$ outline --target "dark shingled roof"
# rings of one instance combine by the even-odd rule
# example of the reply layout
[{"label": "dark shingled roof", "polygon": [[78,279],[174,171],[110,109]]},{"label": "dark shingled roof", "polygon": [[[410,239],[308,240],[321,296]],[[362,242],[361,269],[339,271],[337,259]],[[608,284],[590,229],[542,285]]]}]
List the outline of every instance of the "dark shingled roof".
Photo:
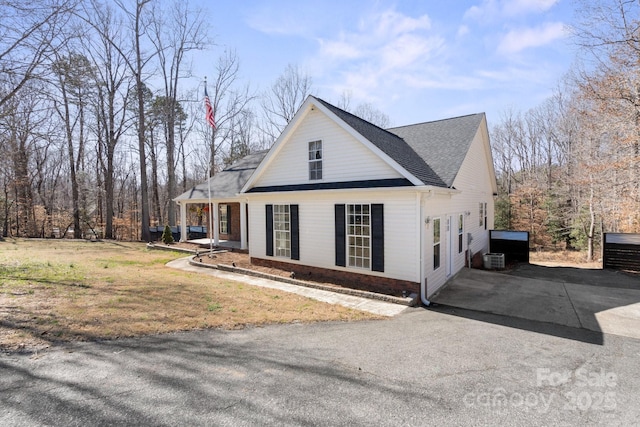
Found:
[{"label": "dark shingled roof", "polygon": [[406,170],[425,184],[442,187],[446,186],[444,182],[425,161],[424,158],[416,154],[416,151],[400,137],[354,115],[336,107],[319,98],[315,98],[348,125],[377,147]]},{"label": "dark shingled roof", "polygon": [[[238,161],[209,179],[211,183],[211,196],[218,199],[236,197],[268,152],[267,150],[247,155]],[[208,182],[207,181],[197,185],[174,199],[175,201],[184,200],[199,200],[208,199]]]},{"label": "dark shingled roof", "polygon": [[470,115],[388,129],[388,131],[402,138],[420,157],[426,161],[448,187],[451,187],[456,176],[469,149],[471,143],[477,132],[479,126],[484,117],[484,113]]}]

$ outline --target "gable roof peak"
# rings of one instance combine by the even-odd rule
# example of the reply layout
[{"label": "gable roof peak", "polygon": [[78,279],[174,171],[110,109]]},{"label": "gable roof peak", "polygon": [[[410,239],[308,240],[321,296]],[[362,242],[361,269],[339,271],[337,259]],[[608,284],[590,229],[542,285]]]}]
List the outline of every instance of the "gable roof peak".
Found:
[{"label": "gable roof peak", "polygon": [[446,187],[445,183],[432,169],[426,162],[424,158],[417,153],[402,137],[379,127],[351,113],[345,111],[319,98],[312,97],[317,103],[328,110],[340,120],[371,143],[424,185],[429,185],[441,187]]}]

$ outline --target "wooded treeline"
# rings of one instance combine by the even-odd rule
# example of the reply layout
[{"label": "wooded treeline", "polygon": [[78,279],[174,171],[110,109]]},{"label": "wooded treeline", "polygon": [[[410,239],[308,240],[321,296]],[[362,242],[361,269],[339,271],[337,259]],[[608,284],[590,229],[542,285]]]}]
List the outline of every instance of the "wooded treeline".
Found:
[{"label": "wooded treeline", "polygon": [[[181,0],[5,0],[0,2],[0,219],[1,236],[101,238],[149,240],[149,225],[176,225],[177,211],[172,199],[249,152],[270,147],[308,95],[313,91],[311,77],[294,65],[289,65],[269,88],[258,91],[240,78],[240,59],[233,49],[215,46],[209,32],[213,30],[206,13]],[[208,55],[207,92],[215,113],[215,129],[205,123],[204,76],[193,77],[190,66],[196,55]],[[355,107],[385,126],[389,118],[368,104]],[[349,108],[349,93],[342,97],[343,108]],[[198,214],[190,213],[194,222]]]},{"label": "wooded treeline", "polygon": [[[0,2],[0,227],[2,236],[49,237],[67,236],[149,240],[148,225],[176,224],[176,210],[172,198],[249,152],[270,147],[314,86],[311,77],[294,65],[289,65],[270,87],[260,91],[241,79],[240,60],[232,48],[214,47],[206,14],[181,0],[30,0],[5,0]],[[529,230],[534,246],[587,249],[592,257],[603,232],[640,232],[640,20],[640,4],[621,0],[576,1],[577,15],[570,40],[581,54],[550,100],[527,112],[506,110],[490,130],[499,187],[495,228]],[[216,129],[208,127],[204,119],[204,81],[192,78],[190,66],[194,56],[214,53],[206,87],[215,113]],[[389,117],[369,104],[352,105],[347,91],[335,104],[383,127],[389,127]]]},{"label": "wooded treeline", "polygon": [[597,258],[603,232],[640,232],[640,29],[640,5],[636,2],[617,0],[579,2],[577,25],[572,28],[573,40],[580,53],[575,65],[548,100],[538,107],[526,112],[507,111],[492,129],[491,138],[499,187],[499,196],[496,203],[496,228],[523,230],[529,231],[534,246],[586,250],[588,259]]}]

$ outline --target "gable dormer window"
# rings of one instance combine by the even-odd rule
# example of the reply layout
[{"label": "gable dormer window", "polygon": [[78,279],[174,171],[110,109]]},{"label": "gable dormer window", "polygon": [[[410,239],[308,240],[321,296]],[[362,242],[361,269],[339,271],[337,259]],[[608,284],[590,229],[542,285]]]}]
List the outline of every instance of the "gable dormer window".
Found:
[{"label": "gable dormer window", "polygon": [[309,142],[309,180],[318,180],[322,179],[322,141],[320,140]]}]

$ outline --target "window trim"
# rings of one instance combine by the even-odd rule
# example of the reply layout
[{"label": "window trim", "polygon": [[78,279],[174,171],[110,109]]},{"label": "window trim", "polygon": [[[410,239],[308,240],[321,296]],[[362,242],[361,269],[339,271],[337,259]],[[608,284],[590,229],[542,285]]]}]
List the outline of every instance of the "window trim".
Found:
[{"label": "window trim", "polygon": [[323,180],[323,146],[322,141],[320,138],[319,140],[309,141],[308,144],[308,160],[309,180],[314,181]]}]

